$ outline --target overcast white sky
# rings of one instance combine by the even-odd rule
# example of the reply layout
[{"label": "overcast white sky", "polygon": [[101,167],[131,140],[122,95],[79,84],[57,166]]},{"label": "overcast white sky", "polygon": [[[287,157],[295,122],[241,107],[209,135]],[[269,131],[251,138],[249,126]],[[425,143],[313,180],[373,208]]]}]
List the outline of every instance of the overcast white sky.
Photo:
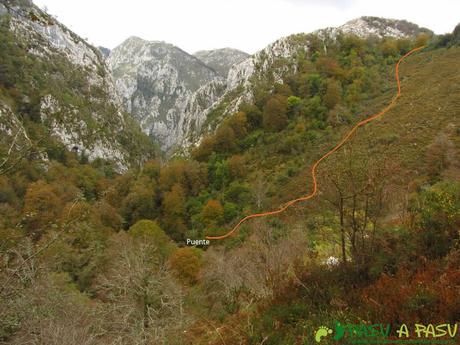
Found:
[{"label": "overcast white sky", "polygon": [[249,53],[253,53],[280,37],[299,32],[308,32],[328,26],[339,26],[347,21],[363,15],[367,15],[409,20],[421,26],[427,27],[438,33],[451,32],[460,21],[460,0],[287,0],[110,0],[33,0],[40,7],[46,6],[50,14],[55,15],[62,23],[93,44],[113,48],[130,36],[138,36],[145,39],[165,41],[177,45],[189,53],[193,53],[198,50],[231,47],[240,49]]}]

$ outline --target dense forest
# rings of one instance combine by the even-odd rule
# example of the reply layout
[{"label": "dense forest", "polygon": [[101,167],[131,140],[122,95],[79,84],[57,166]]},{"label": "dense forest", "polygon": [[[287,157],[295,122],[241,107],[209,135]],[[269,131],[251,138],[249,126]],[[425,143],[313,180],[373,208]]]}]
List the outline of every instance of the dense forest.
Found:
[{"label": "dense forest", "polygon": [[[373,323],[460,322],[460,103],[460,26],[452,34],[432,37],[421,35],[415,40],[375,39],[341,36],[325,45],[315,34],[294,36],[293,40],[310,40],[310,51],[299,51],[295,61],[277,61],[279,65],[295,64],[296,69],[286,69],[285,83],[277,83],[269,76],[254,81],[254,100],[220,122],[189,154],[167,160],[150,148],[146,161],[121,174],[113,162],[98,159],[91,161],[81,152],[70,152],[43,131],[34,100],[41,96],[29,85],[66,92],[43,78],[43,66],[34,61],[3,25],[0,29],[0,97],[18,112],[33,144],[0,142],[0,344],[300,344],[313,342],[313,331],[321,325],[332,326],[335,321]],[[320,195],[310,202],[298,204],[283,215],[246,222],[234,237],[199,248],[186,246],[185,240],[226,233],[244,215],[277,208],[290,199],[307,194],[311,188],[309,166],[333,146],[352,125],[384,107],[395,94],[394,65],[411,48],[427,44],[427,48],[401,64],[403,97],[384,118],[358,131],[353,140],[321,166],[318,172]],[[55,65],[52,72],[68,76],[65,65]],[[65,92],[71,103],[81,102],[77,93]],[[141,135],[132,150],[140,151]],[[78,74],[71,77],[78,84]]]}]

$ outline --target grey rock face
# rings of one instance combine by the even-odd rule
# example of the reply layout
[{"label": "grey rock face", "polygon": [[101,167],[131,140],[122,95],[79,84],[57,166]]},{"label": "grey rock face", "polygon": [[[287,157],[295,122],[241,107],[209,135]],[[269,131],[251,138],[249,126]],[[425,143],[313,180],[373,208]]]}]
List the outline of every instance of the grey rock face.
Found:
[{"label": "grey rock face", "polygon": [[[122,106],[109,71],[99,51],[87,43],[56,20],[33,5],[31,1],[17,0],[0,3],[0,13],[8,14],[10,30],[17,40],[28,46],[27,53],[33,55],[37,62],[51,66],[59,66],[53,74],[47,73],[43,75],[50,79],[46,83],[53,86],[53,77],[64,84],[64,89],[54,89],[40,98],[40,120],[50,134],[64,144],[69,150],[76,147],[91,159],[102,158],[115,161],[120,170],[127,168],[130,153],[124,143],[131,130],[127,124]],[[6,129],[8,123],[18,123],[20,116],[7,110],[6,105],[0,104],[3,108],[2,113],[5,133],[13,133],[15,128]],[[67,73],[76,73],[80,79],[78,86],[65,83]],[[16,120],[7,121],[6,117],[14,116]],[[24,128],[24,136],[28,135]],[[83,102],[83,108],[79,108]]]},{"label": "grey rock face", "polygon": [[117,89],[123,101],[125,107],[139,122],[144,132],[157,140],[163,149],[167,150],[171,148],[182,139],[185,125],[193,119],[198,124],[203,113],[220,95],[224,81],[214,70],[195,57],[168,43],[156,41],[146,41],[136,37],[131,37],[113,50],[107,60],[115,80]]},{"label": "grey rock face", "polygon": [[105,47],[99,46],[98,48],[104,58],[107,58],[110,54],[111,50],[110,49]]},{"label": "grey rock face", "polygon": [[[270,44],[265,48],[231,67],[228,73],[227,80],[227,92],[234,90],[240,86],[241,90],[229,103],[223,115],[236,111],[241,103],[252,101],[252,80],[259,78],[270,78],[274,82],[283,83],[283,75],[289,71],[295,71],[297,66],[286,63],[277,63],[278,60],[291,61],[293,57],[301,51],[308,52],[310,44],[309,38],[309,34],[301,33],[281,38]],[[355,35],[362,38],[367,38],[372,36],[380,38],[386,37],[401,38],[414,38],[422,33],[432,35],[433,32],[425,28],[421,28],[415,24],[402,20],[398,20],[374,17],[361,17],[350,21],[339,27],[322,29],[311,33],[324,41],[326,46],[328,41],[335,40],[338,34],[344,34]],[[270,71],[270,75],[266,74]]]},{"label": "grey rock face", "polygon": [[390,19],[377,17],[364,16],[348,22],[338,28],[341,31],[345,33],[352,34],[362,37],[376,36],[380,38],[384,37],[403,38],[413,38],[422,33],[433,35],[432,31],[428,29],[419,27],[419,26],[413,23],[403,20]]},{"label": "grey rock face", "polygon": [[[133,36],[111,52],[108,61],[115,79],[118,92],[122,97],[125,108],[140,122],[144,132],[157,139],[164,151],[190,146],[197,143],[205,132],[212,131],[223,117],[237,110],[243,102],[250,102],[253,97],[253,82],[259,78],[268,78],[275,83],[283,83],[283,77],[287,72],[296,70],[297,66],[288,63],[299,51],[308,52],[310,45],[309,36],[314,35],[323,40],[325,45],[339,34],[352,34],[364,38],[372,36],[402,38],[412,38],[421,33],[433,34],[432,32],[406,21],[371,17],[361,17],[336,28],[328,28],[316,31],[311,34],[299,34],[281,38],[255,54],[250,56],[237,50],[228,48],[206,51],[199,51],[192,56],[169,44],[162,42],[149,42]],[[223,110],[221,116],[212,122],[206,121],[208,114],[217,106]]]},{"label": "grey rock face", "polygon": [[226,78],[231,67],[236,64],[248,58],[249,54],[236,49],[230,48],[221,48],[223,49],[209,50],[205,50],[194,53],[194,56],[201,60],[208,66],[215,70],[221,77]]}]

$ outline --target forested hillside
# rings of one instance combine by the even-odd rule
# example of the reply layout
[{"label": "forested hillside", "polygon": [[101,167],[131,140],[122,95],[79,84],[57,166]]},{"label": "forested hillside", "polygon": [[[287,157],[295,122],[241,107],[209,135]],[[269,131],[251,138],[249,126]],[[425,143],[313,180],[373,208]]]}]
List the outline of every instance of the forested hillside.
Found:
[{"label": "forested hillside", "polygon": [[[14,136],[2,136],[0,145],[0,344],[298,344],[313,343],[313,331],[322,325],[332,326],[335,321],[375,323],[456,322],[460,320],[460,253],[459,242],[460,208],[460,27],[450,35],[434,36],[423,34],[414,39],[368,38],[339,34],[325,46],[315,34],[309,35],[310,50],[300,50],[291,61],[278,60],[270,68],[283,72],[283,83],[278,83],[271,69],[264,71],[266,77],[253,79],[253,98],[228,117],[216,107],[209,121],[215,121],[215,127],[186,158],[176,158],[166,162],[154,158],[121,174],[111,162],[100,158],[89,162],[86,156],[66,149],[43,134],[46,128],[25,104],[37,105],[23,100],[35,91],[17,78],[19,71],[35,71],[35,63],[4,26],[0,27],[1,63],[0,96],[18,115],[16,124],[24,127],[32,142],[25,146],[18,145]],[[352,125],[385,107],[395,95],[394,65],[406,51],[426,44],[427,48],[405,60],[401,67],[402,95],[395,107],[377,121],[358,130],[351,142],[319,166],[319,197],[297,205],[280,216],[246,222],[236,236],[199,248],[187,246],[185,241],[227,232],[241,217],[254,212],[275,209],[290,199],[306,194],[311,190],[310,165],[338,142]],[[79,109],[86,109],[79,92],[57,94]],[[126,147],[142,148],[143,136],[135,129],[136,141],[126,138]],[[48,85],[60,92],[67,83]],[[46,157],[34,154],[38,146]],[[61,65],[49,67],[59,74]],[[292,39],[307,39],[302,34]]]}]

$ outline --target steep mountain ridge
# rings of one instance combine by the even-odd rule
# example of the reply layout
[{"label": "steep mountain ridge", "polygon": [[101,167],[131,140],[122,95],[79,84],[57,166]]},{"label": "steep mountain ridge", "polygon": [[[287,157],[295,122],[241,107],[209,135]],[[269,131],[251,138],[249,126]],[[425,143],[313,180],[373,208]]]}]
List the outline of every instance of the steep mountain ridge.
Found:
[{"label": "steep mountain ridge", "polygon": [[[5,67],[0,102],[4,104],[1,118],[10,117],[14,112],[16,118],[43,126],[42,138],[51,137],[63,144],[67,149],[77,151],[92,160],[99,158],[114,161],[120,169],[126,169],[133,160],[136,151],[143,151],[134,147],[141,141],[142,134],[137,130],[136,126],[124,112],[109,71],[99,51],[29,1],[10,1],[0,2],[0,17],[2,21],[2,39]],[[13,68],[17,64],[23,64],[19,73]],[[12,122],[7,119],[3,123]]]},{"label": "steep mountain ridge", "polygon": [[347,34],[353,34],[359,37],[363,37],[375,36],[379,38],[387,37],[398,38],[412,38],[422,33],[433,35],[432,31],[426,28],[420,27],[417,25],[404,20],[390,19],[378,17],[367,16],[363,16],[358,18],[351,20],[337,28],[337,31]]},{"label": "steep mountain ridge", "polygon": [[[248,81],[253,77],[261,77],[273,66],[282,59],[286,61],[293,57],[301,52],[305,53],[311,49],[312,45],[319,43],[314,41],[319,39],[322,44],[327,45],[328,41],[336,39],[337,35],[343,34],[348,35],[355,35],[361,38],[367,38],[374,37],[381,38],[385,37],[396,38],[413,38],[422,33],[433,34],[430,30],[418,27],[416,24],[410,23],[404,20],[396,20],[373,17],[361,17],[350,21],[336,28],[331,27],[315,31],[310,34],[296,34],[281,38],[266,47],[230,69],[227,81],[228,89],[233,89],[241,85],[246,89],[246,93],[241,96],[244,99],[251,99]],[[276,68],[273,77],[274,81],[283,83],[281,75],[288,70],[288,64],[284,62],[280,68]]]},{"label": "steep mountain ridge", "polygon": [[[191,74],[185,75],[180,73],[174,65],[184,58],[184,64],[190,63],[190,71],[196,70],[198,61],[190,60],[190,55],[184,52],[174,59],[167,55],[150,54],[146,53],[152,47],[162,45],[168,52],[181,50],[165,43],[149,42],[139,39],[128,40],[114,50],[108,59],[119,91],[124,100],[125,108],[139,120],[145,133],[157,138],[163,149],[168,151],[181,150],[200,141],[202,134],[212,130],[226,115],[236,111],[241,104],[252,101],[254,84],[257,80],[269,78],[274,83],[283,83],[283,78],[287,73],[295,71],[297,67],[288,61],[300,53],[305,55],[315,43],[326,45],[340,34],[353,35],[363,38],[377,37],[402,38],[412,38],[422,33],[432,35],[431,31],[406,21],[372,17],[361,17],[350,21],[339,27],[322,29],[309,34],[297,34],[281,38],[251,56],[237,50],[229,48],[195,52],[195,57],[201,61],[207,72],[205,78]],[[194,88],[186,85],[191,83],[189,77],[195,77],[197,82]]]},{"label": "steep mountain ridge", "polygon": [[102,46],[98,46],[98,48],[104,58],[107,58],[110,54],[111,50],[108,48]]},{"label": "steep mountain ridge", "polygon": [[148,41],[135,37],[131,37],[111,51],[107,61],[112,71],[116,84],[117,89],[122,98],[125,108],[139,121],[144,132],[148,134],[160,143],[163,149],[167,150],[175,144],[182,135],[184,124],[191,119],[199,119],[201,112],[212,104],[221,94],[224,81],[214,70],[195,57],[168,43],[157,41]]},{"label": "steep mountain ridge", "polygon": [[[350,21],[336,28],[331,27],[315,31],[309,34],[301,33],[281,38],[239,63],[234,65],[229,71],[227,78],[227,92],[221,100],[227,104],[219,117],[207,121],[208,126],[201,129],[201,134],[188,131],[188,141],[183,145],[192,145],[201,139],[203,133],[213,130],[221,120],[221,118],[237,110],[241,104],[252,101],[254,88],[258,80],[270,80],[274,83],[283,83],[283,79],[286,74],[295,72],[298,66],[292,63],[293,58],[301,54],[307,54],[314,46],[319,44],[325,47],[336,40],[338,35],[352,35],[365,39],[372,38],[381,39],[386,37],[391,39],[402,38],[412,39],[421,34],[433,35],[433,32],[425,28],[421,28],[417,25],[403,20],[390,19],[364,16]],[[224,97],[231,93],[231,97]],[[220,106],[218,102],[213,106]],[[241,90],[235,94],[236,89]],[[212,112],[211,108],[208,113]]]},{"label": "steep mountain ridge", "polygon": [[218,74],[224,78],[226,78],[231,67],[236,64],[248,58],[249,54],[236,49],[230,48],[225,48],[210,50],[205,50],[199,51],[193,54],[196,57],[202,61],[208,66],[214,69]]}]

